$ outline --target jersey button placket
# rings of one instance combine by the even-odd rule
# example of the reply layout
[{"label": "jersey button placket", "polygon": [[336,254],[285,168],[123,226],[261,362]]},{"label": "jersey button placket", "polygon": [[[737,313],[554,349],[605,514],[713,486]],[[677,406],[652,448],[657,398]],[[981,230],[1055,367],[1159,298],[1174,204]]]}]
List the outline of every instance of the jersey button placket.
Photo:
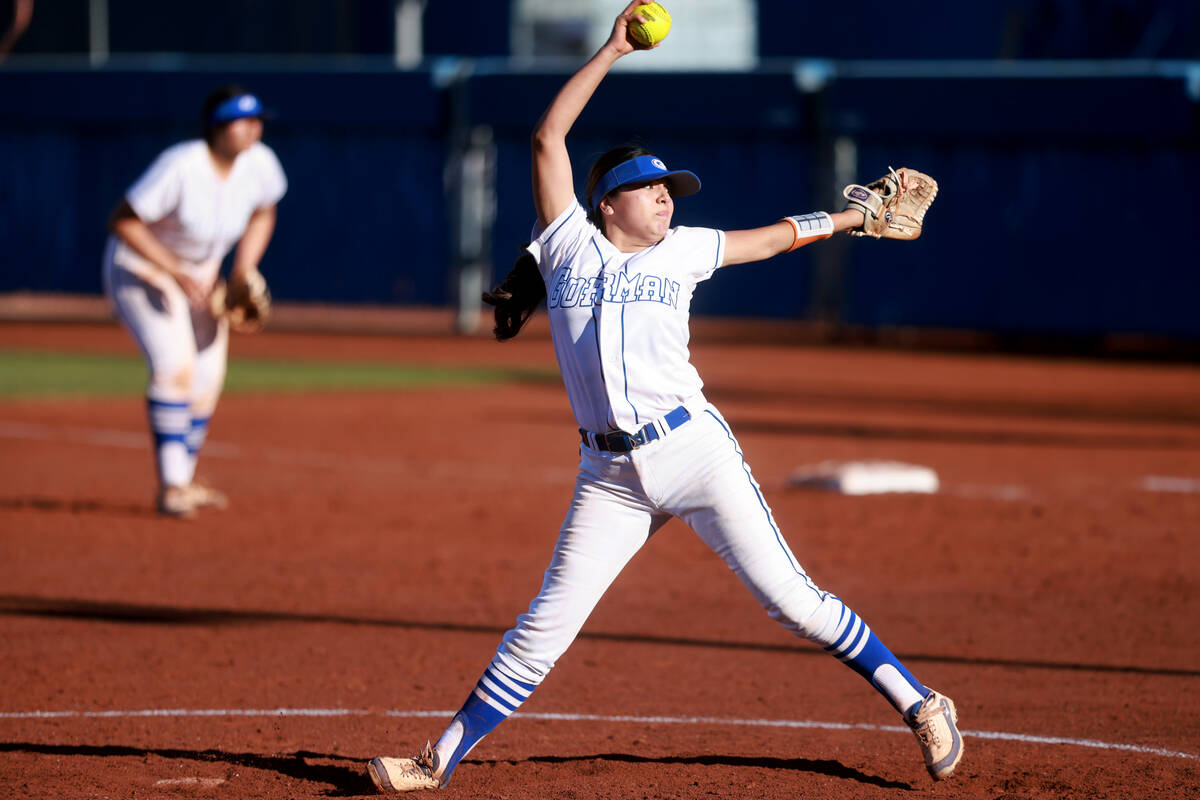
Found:
[{"label": "jersey button placket", "polygon": [[[626,305],[623,298],[608,296],[607,288],[600,306],[599,321],[599,336],[601,360],[604,373],[606,395],[618,428],[633,433],[640,426],[634,409],[626,395],[626,367],[624,360],[626,345],[623,328]],[[611,275],[626,269],[628,261],[614,269],[610,261],[606,271]]]}]

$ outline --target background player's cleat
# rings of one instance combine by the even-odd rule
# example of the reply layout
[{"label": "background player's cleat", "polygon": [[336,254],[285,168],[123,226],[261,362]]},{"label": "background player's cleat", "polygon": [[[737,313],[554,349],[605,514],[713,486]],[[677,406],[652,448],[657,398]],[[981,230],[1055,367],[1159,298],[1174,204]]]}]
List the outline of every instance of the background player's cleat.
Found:
[{"label": "background player's cleat", "polygon": [[385,792],[403,792],[424,789],[436,789],[442,784],[437,776],[439,766],[437,754],[428,743],[417,758],[401,758],[379,757],[372,759],[368,765],[368,772],[373,782],[378,789]]},{"label": "background player's cleat", "polygon": [[957,726],[957,713],[953,700],[932,690],[923,702],[905,715],[905,720],[915,734],[923,753],[928,771],[935,780],[942,780],[951,776],[961,759],[963,748],[961,736]]},{"label": "background player's cleat", "polygon": [[196,508],[188,487],[182,486],[164,486],[159,491],[157,498],[157,509],[160,514],[183,519],[193,519],[196,515]]},{"label": "background player's cleat", "polygon": [[195,509],[202,509],[225,510],[229,504],[228,498],[223,492],[199,483],[192,483],[187,488]]}]

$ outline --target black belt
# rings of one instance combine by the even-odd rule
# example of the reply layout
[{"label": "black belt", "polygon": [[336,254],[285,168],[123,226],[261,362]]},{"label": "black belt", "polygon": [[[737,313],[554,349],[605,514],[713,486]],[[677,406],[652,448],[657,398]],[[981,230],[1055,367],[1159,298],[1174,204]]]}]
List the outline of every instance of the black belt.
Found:
[{"label": "black belt", "polygon": [[[597,450],[618,453],[625,453],[659,438],[666,433],[678,428],[690,420],[691,416],[685,407],[681,406],[668,413],[659,421],[649,423],[633,435],[622,431],[616,431],[605,433],[592,433],[580,428],[580,434],[584,444]],[[664,427],[660,434],[660,426]]]}]

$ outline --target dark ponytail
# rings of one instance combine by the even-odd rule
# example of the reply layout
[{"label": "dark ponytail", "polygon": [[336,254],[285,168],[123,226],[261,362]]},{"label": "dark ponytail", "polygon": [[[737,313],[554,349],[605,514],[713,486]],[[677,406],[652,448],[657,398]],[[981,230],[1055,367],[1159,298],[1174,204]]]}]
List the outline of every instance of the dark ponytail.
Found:
[{"label": "dark ponytail", "polygon": [[539,271],[537,261],[526,246],[522,246],[521,253],[502,282],[491,290],[482,294],[483,301],[495,307],[494,313],[496,324],[493,332],[497,340],[504,341],[516,336],[546,296],[546,287]]}]

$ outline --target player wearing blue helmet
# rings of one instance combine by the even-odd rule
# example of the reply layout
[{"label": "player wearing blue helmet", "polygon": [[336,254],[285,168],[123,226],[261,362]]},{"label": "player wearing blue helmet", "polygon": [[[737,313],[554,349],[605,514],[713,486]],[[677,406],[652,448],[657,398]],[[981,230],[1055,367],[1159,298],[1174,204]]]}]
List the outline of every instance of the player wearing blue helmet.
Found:
[{"label": "player wearing blue helmet", "polygon": [[513,336],[544,296],[555,350],[581,437],[579,470],[574,494],[539,594],[502,640],[488,667],[438,741],[414,758],[378,757],[367,766],[374,783],[385,792],[446,786],[461,758],[530,696],[572,642],[599,600],[628,562],[671,516],[683,520],[732,570],[773,618],[794,634],[811,640],[855,670],[889,701],[916,734],[929,772],[936,779],[949,778],[963,754],[954,702],[920,682],[840,598],[816,586],[791,552],[725,418],[703,395],[701,379],[688,357],[688,319],[693,290],[719,268],[762,260],[864,225],[864,213],[854,209],[789,217],[766,227],[737,231],[672,226],[675,200],[701,189],[695,173],[672,169],[648,150],[617,147],[600,158],[590,173],[586,208],[575,198],[566,135],[603,78],[618,59],[638,48],[625,33],[642,0],[635,1],[617,19],[608,42],[565,85],[540,120],[533,137],[533,191],[537,217],[533,240],[504,283],[487,296],[497,307],[497,337]]}]

